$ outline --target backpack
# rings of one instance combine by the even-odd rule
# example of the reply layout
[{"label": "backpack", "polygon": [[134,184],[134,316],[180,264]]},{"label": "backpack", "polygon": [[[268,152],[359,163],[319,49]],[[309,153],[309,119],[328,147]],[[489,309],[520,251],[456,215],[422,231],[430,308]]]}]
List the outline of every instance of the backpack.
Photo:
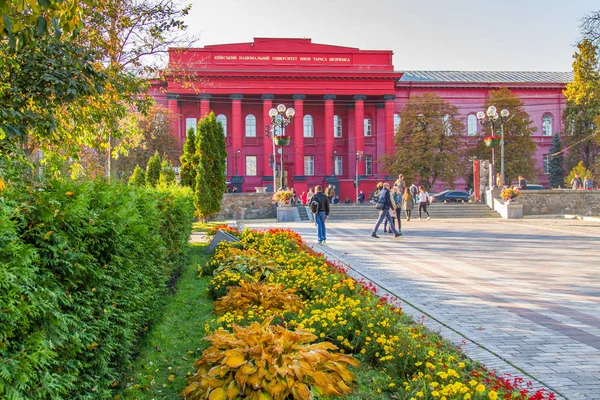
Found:
[{"label": "backpack", "polygon": [[311,213],[316,214],[319,212],[319,208],[320,204],[318,200],[317,200],[314,195],[309,204],[309,208],[311,212]]}]

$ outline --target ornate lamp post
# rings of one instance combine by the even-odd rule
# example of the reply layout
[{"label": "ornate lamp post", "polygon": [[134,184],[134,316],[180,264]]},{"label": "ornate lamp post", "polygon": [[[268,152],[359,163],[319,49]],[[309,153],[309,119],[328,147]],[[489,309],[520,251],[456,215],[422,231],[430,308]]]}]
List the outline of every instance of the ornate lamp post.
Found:
[{"label": "ornate lamp post", "polygon": [[286,146],[290,144],[290,137],[285,135],[285,128],[291,121],[296,111],[292,108],[287,108],[284,104],[279,104],[277,108],[273,108],[268,112],[274,127],[276,126],[280,128],[280,135],[273,135],[274,145],[280,146],[280,162],[281,166],[280,177],[280,188],[284,187],[284,161],[283,146]]},{"label": "ornate lamp post", "polygon": [[332,156],[331,155],[332,161],[332,176],[335,177],[335,159],[337,152],[338,151],[334,150]]},{"label": "ornate lamp post", "polygon": [[241,151],[238,147],[235,154],[235,175],[238,176],[239,176],[238,171],[238,158],[240,155]]},{"label": "ornate lamp post", "polygon": [[[485,122],[486,114],[488,122],[491,126],[492,136],[485,139],[487,146],[492,148],[492,166],[490,171],[491,177],[490,187],[495,187],[495,176],[496,172],[495,165],[495,160],[494,147],[496,147],[499,143],[501,147],[501,180],[503,185],[505,183],[504,166],[504,124],[510,114],[508,109],[502,109],[499,116],[495,106],[489,106],[485,114],[483,111],[477,112],[477,118],[482,126]],[[499,119],[500,124],[501,136],[499,139],[495,134],[495,129]]]}]

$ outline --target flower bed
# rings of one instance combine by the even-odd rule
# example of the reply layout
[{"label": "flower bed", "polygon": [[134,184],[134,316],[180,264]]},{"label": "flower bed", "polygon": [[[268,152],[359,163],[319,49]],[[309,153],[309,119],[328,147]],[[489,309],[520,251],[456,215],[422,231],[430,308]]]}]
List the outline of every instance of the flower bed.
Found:
[{"label": "flower bed", "polygon": [[[521,380],[498,377],[462,355],[460,351],[406,316],[402,311],[397,299],[387,296],[379,297],[373,284],[356,280],[348,276],[342,266],[328,261],[308,248],[295,232],[273,229],[265,232],[244,230],[239,242],[219,245],[212,261],[203,267],[202,274],[214,273],[212,285],[215,298],[230,291],[228,295],[219,301],[219,314],[206,324],[204,332],[214,338],[214,332],[233,331],[239,330],[238,326],[250,326],[254,323],[263,324],[268,317],[274,324],[290,330],[306,331],[320,340],[333,343],[341,351],[377,368],[383,376],[381,390],[389,393],[390,398],[423,399],[553,399],[554,395],[541,391],[530,393]],[[198,382],[199,374],[190,383]],[[235,289],[243,285],[245,290]],[[288,300],[289,306],[282,306]],[[317,395],[318,390],[310,388]]]}]

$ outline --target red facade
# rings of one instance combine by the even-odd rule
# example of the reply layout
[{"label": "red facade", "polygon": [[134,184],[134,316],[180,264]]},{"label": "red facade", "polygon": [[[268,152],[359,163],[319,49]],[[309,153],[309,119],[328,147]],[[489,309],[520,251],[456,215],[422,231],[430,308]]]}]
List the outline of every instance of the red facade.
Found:
[{"label": "red facade", "polygon": [[[173,130],[182,141],[185,137],[186,127],[191,126],[209,111],[213,111],[225,125],[228,156],[227,178],[242,181],[242,191],[254,191],[256,187],[272,186],[273,172],[270,158],[273,154],[272,134],[265,135],[272,128],[268,111],[279,104],[295,108],[296,114],[284,133],[292,137],[290,145],[283,148],[285,182],[299,193],[326,181],[336,185],[342,201],[348,198],[354,200],[355,192],[354,184],[356,173],[360,176],[359,188],[368,193],[378,181],[385,179],[387,175],[377,160],[388,151],[393,151],[394,114],[399,112],[410,97],[432,91],[449,102],[459,106],[464,117],[482,110],[488,92],[505,85],[523,100],[527,111],[539,127],[534,139],[538,145],[539,169],[543,170],[543,157],[551,143],[552,136],[542,136],[542,118],[550,114],[554,124],[553,131],[559,130],[565,102],[562,92],[565,82],[479,82],[475,81],[405,80],[403,73],[394,71],[391,51],[373,51],[311,43],[311,39],[256,39],[251,43],[216,45],[193,49],[170,49],[169,68],[163,74],[164,80],[150,89],[159,102],[166,106],[178,117]],[[536,181],[547,185],[547,177],[541,172]],[[357,164],[357,153],[364,155]],[[280,156],[275,154],[278,165]]]}]

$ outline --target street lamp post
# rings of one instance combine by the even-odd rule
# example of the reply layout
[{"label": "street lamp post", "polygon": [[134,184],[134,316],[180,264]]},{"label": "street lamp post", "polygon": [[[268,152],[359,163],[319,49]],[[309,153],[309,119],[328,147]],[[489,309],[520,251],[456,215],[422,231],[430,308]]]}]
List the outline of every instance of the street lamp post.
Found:
[{"label": "street lamp post", "polygon": [[240,156],[241,150],[239,148],[236,150],[235,157],[235,175],[238,176],[239,176],[238,171],[238,157]]},{"label": "street lamp post", "polygon": [[275,146],[274,129],[274,125],[267,125],[266,124],[265,129],[266,134],[265,135],[268,139],[270,134],[272,138],[272,148],[273,154],[268,157],[272,157],[271,162],[270,162],[273,173],[273,192],[275,192],[277,172],[276,150]]},{"label": "street lamp post", "polygon": [[358,202],[359,190],[359,183],[358,164],[360,160],[361,162],[363,155],[363,151],[357,151],[356,154],[356,167],[355,176],[356,196],[356,200],[354,201]]},{"label": "street lamp post", "polygon": [[332,156],[332,176],[335,177],[335,159],[337,152],[338,151],[334,150]]},{"label": "street lamp post", "polygon": [[[504,164],[504,124],[510,114],[509,110],[505,109],[502,109],[499,116],[496,106],[490,106],[485,113],[482,111],[477,112],[477,118],[482,126],[485,122],[486,114],[488,122],[491,126],[492,136],[495,136],[495,128],[498,121],[500,122],[501,138],[500,144],[501,148],[501,181],[503,185],[505,183]],[[492,178],[490,184],[492,188],[495,186],[495,160],[494,147],[492,147],[492,163],[491,174]]]},{"label": "street lamp post", "polygon": [[275,108],[269,109],[269,116],[271,119],[275,131],[275,126],[280,127],[280,134],[276,137],[273,133],[274,147],[276,139],[279,141],[280,151],[280,162],[281,166],[280,177],[280,188],[284,188],[284,157],[283,146],[289,145],[289,139],[285,135],[285,128],[291,121],[296,111],[292,108],[287,108],[284,104],[280,104]]}]

